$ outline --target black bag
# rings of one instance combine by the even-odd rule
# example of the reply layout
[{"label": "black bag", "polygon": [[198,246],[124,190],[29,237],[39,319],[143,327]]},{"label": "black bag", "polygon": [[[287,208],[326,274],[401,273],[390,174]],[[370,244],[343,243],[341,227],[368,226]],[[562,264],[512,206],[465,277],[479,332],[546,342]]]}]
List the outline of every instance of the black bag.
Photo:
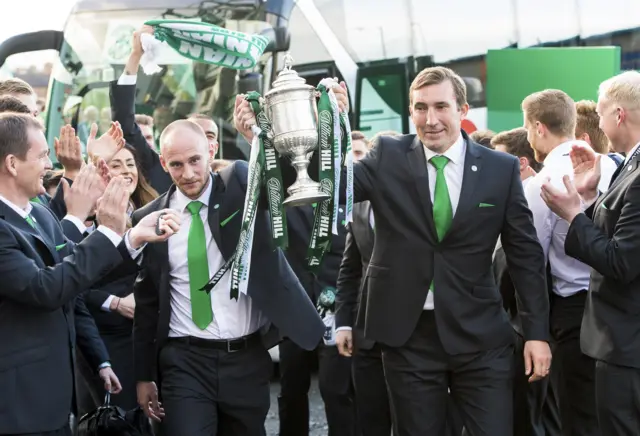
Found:
[{"label": "black bag", "polygon": [[108,392],[105,397],[105,401],[104,405],[82,417],[78,424],[77,436],[155,436],[148,418],[144,414],[143,410],[139,407],[127,412],[119,407],[110,405],[110,395]]}]

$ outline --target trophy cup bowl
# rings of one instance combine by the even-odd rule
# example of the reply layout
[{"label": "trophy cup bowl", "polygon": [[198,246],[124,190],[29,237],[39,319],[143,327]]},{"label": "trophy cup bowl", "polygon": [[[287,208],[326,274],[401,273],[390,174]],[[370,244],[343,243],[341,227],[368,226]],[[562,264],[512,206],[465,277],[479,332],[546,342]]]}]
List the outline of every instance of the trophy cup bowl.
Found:
[{"label": "trophy cup bowl", "polygon": [[265,108],[267,117],[271,122],[274,147],[280,155],[288,157],[297,174],[295,182],[287,188],[288,198],[282,203],[287,206],[313,205],[331,197],[321,189],[321,185],[310,178],[307,171],[312,154],[318,147],[318,137],[316,113],[316,90],[311,86],[306,84],[306,81],[291,69],[292,59],[288,54],[285,58],[285,67],[279,74],[277,79],[273,83],[273,88],[265,96]]}]

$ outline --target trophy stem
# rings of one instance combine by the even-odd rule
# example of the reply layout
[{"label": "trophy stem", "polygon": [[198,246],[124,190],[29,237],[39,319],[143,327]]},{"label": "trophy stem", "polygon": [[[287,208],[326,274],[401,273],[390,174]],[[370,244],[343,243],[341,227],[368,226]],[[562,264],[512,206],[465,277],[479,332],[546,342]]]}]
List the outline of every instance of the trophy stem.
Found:
[{"label": "trophy stem", "polygon": [[308,205],[320,202],[331,197],[322,191],[320,183],[313,181],[308,173],[308,168],[310,161],[308,157],[304,155],[299,155],[293,156],[291,164],[296,169],[297,175],[296,180],[287,190],[289,197],[282,203],[287,206],[293,206]]}]

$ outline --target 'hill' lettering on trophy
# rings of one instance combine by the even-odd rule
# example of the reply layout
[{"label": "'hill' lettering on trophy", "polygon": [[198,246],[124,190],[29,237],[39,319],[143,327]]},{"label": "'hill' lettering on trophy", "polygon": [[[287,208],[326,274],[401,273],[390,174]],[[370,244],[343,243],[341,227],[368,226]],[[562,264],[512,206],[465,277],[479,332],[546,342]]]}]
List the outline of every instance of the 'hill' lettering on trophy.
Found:
[{"label": "'hill' lettering on trophy", "polygon": [[266,148],[266,146],[264,151],[265,153],[266,168],[268,172],[269,171],[277,167],[276,154],[275,149],[271,148]]},{"label": "'hill' lettering on trophy", "polygon": [[329,111],[322,111],[319,116],[320,126],[320,142],[321,164],[321,170],[326,171],[330,170],[332,166],[332,151],[329,142],[328,142],[332,127],[331,114]]}]

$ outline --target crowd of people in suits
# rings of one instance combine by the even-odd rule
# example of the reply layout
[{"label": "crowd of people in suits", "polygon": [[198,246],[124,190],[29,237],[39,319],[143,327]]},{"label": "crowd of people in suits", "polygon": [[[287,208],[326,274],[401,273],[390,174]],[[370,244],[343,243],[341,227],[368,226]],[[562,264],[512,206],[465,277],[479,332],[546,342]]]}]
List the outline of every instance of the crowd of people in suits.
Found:
[{"label": "crowd of people in suits", "polygon": [[[352,131],[355,204],[352,222],[346,223],[344,197],[339,208],[339,229],[318,273],[310,273],[305,260],[314,217],[312,206],[287,209],[289,247],[273,250],[267,209],[257,211],[248,292],[231,299],[228,270],[208,294],[201,287],[232,258],[240,235],[248,172],[246,161],[216,161],[218,125],[207,115],[195,114],[164,127],[156,144],[152,121],[135,113],[136,80],[142,54],[141,29],[133,35],[133,49],[121,78],[109,84],[113,124],[100,137],[92,127],[84,147],[73,128],[64,125],[53,147],[63,170],[54,175],[33,89],[19,79],[0,81],[0,336],[0,435],[72,435],[74,420],[101,405],[106,391],[112,392],[111,402],[127,411],[139,406],[163,436],[262,435],[270,401],[271,358],[268,349],[280,346],[280,436],[308,436],[310,373],[317,367],[330,436],[506,435],[636,435],[640,433],[640,359],[636,260],[640,254],[639,211],[640,73],[626,72],[601,83],[598,102],[575,102],[561,90],[542,90],[522,100],[523,127],[503,132],[464,132],[460,126],[469,109],[464,81],[450,69],[435,66],[419,72],[408,93],[415,135],[379,132],[372,138]],[[247,101],[240,94],[234,112],[235,128],[251,145],[255,118]],[[321,314],[335,311],[335,344],[323,341],[326,327]],[[333,90],[341,111],[349,111],[348,92],[342,83]],[[322,308],[321,295],[335,294],[335,304]],[[285,186],[293,183],[295,172],[282,170]]]}]

